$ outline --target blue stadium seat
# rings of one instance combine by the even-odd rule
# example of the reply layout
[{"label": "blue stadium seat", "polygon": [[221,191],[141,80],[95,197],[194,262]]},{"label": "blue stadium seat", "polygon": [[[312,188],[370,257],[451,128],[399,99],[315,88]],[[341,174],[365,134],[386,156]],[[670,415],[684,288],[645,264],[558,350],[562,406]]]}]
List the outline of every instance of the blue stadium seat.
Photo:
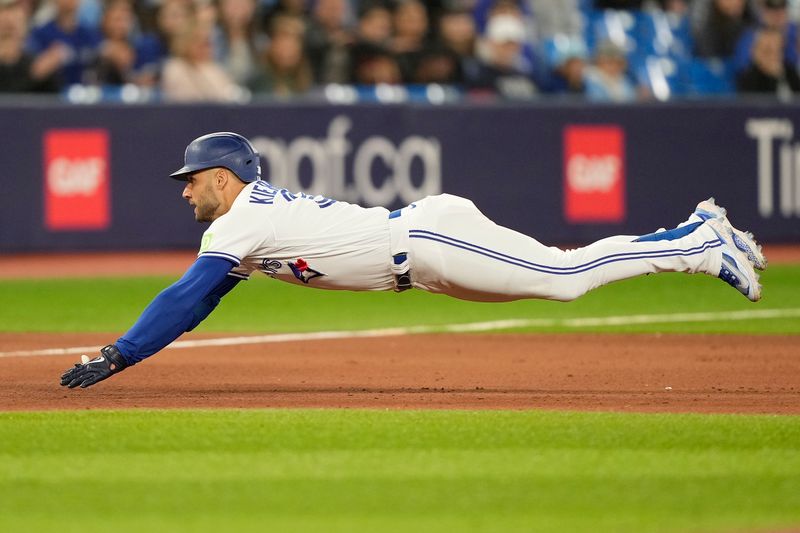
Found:
[{"label": "blue stadium seat", "polygon": [[596,10],[590,12],[587,18],[585,40],[589,50],[595,50],[598,45],[605,41],[609,41],[625,50],[627,55],[639,53],[639,43],[637,36],[638,19],[642,13],[635,12],[612,10]]},{"label": "blue stadium seat", "polygon": [[647,87],[657,101],[665,101],[687,95],[687,89],[685,81],[685,71],[681,61],[669,57],[651,54],[637,56],[631,60],[629,69],[640,86]]},{"label": "blue stadium seat", "polygon": [[656,99],[661,100],[709,96],[730,96],[736,93],[735,84],[731,67],[726,62],[716,59],[711,60],[694,58],[685,60],[668,57],[650,55],[640,57],[631,62],[631,71],[638,83],[649,88]]},{"label": "blue stadium seat", "polygon": [[687,73],[689,92],[696,95],[707,95],[722,96],[735,94],[736,90],[734,76],[731,65],[724,61],[719,59],[701,59],[697,58],[689,61]]},{"label": "blue stadium seat", "polygon": [[669,15],[661,11],[642,12],[638,19],[638,26],[637,37],[639,48],[644,50],[646,54],[674,58],[678,60],[686,60],[691,59],[692,47],[688,17],[684,16],[680,18]]}]

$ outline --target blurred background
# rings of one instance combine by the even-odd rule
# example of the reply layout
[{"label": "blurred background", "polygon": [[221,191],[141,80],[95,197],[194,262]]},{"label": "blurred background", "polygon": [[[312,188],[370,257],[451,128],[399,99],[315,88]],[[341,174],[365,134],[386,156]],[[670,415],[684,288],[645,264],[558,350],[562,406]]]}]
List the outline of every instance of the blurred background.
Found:
[{"label": "blurred background", "polygon": [[447,192],[469,196],[491,218],[550,243],[581,243],[614,233],[639,234],[682,222],[698,201],[712,195],[732,211],[735,224],[753,229],[764,242],[800,242],[800,148],[794,140],[794,124],[799,120],[800,0],[154,0],[0,0],[0,188],[8,202],[0,217],[0,251],[194,248],[202,231],[180,199],[181,186],[165,177],[181,165],[183,150],[190,139],[211,131],[232,130],[250,137],[263,156],[264,176],[279,186],[353,202],[397,208],[428,194]]},{"label": "blurred background", "polygon": [[[800,2],[783,0],[443,0],[423,2],[416,0],[0,0],[0,91],[15,93],[59,94],[68,101],[197,101],[240,102],[307,97],[332,101],[392,98],[375,91],[375,85],[402,85],[403,91],[390,91],[395,100],[448,101],[521,100],[565,96],[597,101],[662,101],[681,97],[728,96],[740,93],[770,94],[785,101],[800,89],[797,24]],[[431,84],[442,86],[438,94],[423,89]]]}]

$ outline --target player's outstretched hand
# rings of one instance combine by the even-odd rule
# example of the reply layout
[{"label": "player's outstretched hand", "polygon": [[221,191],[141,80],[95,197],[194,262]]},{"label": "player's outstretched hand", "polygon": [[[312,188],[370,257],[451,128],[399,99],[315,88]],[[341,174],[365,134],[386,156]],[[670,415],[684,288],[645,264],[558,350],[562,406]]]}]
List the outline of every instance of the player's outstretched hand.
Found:
[{"label": "player's outstretched hand", "polygon": [[95,384],[125,369],[129,365],[115,345],[108,345],[100,350],[101,354],[93,359],[89,360],[87,356],[82,356],[82,362],[76,364],[65,372],[61,377],[61,385],[71,388],[78,386],[85,388]]}]

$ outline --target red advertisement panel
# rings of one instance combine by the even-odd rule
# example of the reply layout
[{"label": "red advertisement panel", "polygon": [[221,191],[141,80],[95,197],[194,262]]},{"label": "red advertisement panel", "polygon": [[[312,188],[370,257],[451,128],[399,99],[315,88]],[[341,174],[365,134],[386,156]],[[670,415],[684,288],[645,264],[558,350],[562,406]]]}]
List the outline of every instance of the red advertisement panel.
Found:
[{"label": "red advertisement panel", "polygon": [[87,129],[85,130],[48,130],[44,136],[44,175],[45,227],[52,231],[81,230],[103,230],[110,226],[110,209],[109,140],[107,131],[100,129]]},{"label": "red advertisement panel", "polygon": [[621,127],[613,125],[594,125],[590,126],[567,126],[564,131],[564,214],[567,221],[573,223],[610,222],[622,222],[626,215],[625,192],[625,141],[624,132]]}]

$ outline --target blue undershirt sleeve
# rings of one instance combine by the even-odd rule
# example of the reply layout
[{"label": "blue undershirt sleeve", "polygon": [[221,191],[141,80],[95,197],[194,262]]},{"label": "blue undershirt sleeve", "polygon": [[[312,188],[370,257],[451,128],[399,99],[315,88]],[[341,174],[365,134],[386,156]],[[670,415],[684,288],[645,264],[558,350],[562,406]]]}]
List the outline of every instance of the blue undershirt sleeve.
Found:
[{"label": "blue undershirt sleeve", "polygon": [[135,324],[115,344],[130,365],[135,364],[164,348],[184,332],[192,330],[213,311],[222,297],[230,291],[242,279],[228,274],[234,265],[228,260],[215,257],[199,257],[178,281],[161,292],[145,309]]}]

